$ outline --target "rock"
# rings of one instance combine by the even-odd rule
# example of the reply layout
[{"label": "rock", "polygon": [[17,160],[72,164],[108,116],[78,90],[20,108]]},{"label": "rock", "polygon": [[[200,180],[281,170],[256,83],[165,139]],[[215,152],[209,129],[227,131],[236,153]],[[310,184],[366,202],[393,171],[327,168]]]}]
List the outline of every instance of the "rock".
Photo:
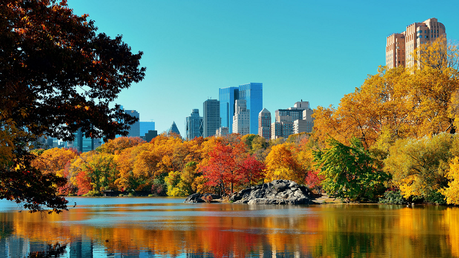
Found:
[{"label": "rock", "polygon": [[285,180],[276,180],[274,181],[242,190],[237,193],[233,194],[229,197],[229,200],[235,203],[246,203],[250,205],[289,205],[310,204],[314,198],[312,193],[304,186],[300,186],[293,181]]},{"label": "rock", "polygon": [[[205,202],[205,199],[209,199],[211,203],[212,202],[216,202],[212,200],[220,199],[221,198],[219,195],[206,193],[204,194],[203,194],[196,193],[189,196],[185,199],[184,203],[201,203]],[[209,197],[210,195],[210,199]]]}]

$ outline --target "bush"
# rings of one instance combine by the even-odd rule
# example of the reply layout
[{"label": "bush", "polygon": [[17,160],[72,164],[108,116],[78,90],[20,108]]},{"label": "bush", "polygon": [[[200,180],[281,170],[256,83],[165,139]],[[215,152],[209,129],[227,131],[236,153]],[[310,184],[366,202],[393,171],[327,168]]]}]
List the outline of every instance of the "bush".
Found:
[{"label": "bush", "polygon": [[379,198],[379,203],[392,204],[396,204],[401,205],[406,204],[409,202],[401,195],[401,191],[399,190],[389,190],[384,193],[384,197],[383,198]]}]

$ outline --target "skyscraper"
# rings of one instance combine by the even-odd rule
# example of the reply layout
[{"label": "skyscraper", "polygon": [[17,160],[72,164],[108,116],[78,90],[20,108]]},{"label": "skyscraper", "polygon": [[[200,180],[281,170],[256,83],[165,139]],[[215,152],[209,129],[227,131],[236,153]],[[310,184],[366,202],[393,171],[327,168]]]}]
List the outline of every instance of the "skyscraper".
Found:
[{"label": "skyscraper", "polygon": [[405,66],[409,67],[414,65],[415,58],[413,56],[414,50],[420,45],[437,39],[442,36],[446,36],[445,26],[435,18],[431,18],[421,23],[414,23],[407,26],[405,31],[399,33],[395,33],[387,37],[386,42],[386,66],[389,68],[393,68],[399,66]]},{"label": "skyscraper", "polygon": [[203,104],[203,137],[207,137],[214,136],[216,132],[216,131],[220,126],[220,103],[218,100],[212,99],[207,99]]},{"label": "skyscraper", "polygon": [[236,105],[235,106],[235,113],[233,117],[233,133],[237,133],[242,135],[246,135],[250,133],[250,110],[248,110],[246,104],[246,100],[240,99],[235,101]]},{"label": "skyscraper", "polygon": [[174,134],[176,134],[180,136],[180,131],[179,131],[177,126],[176,125],[175,121],[174,120],[171,126],[167,131],[168,136],[169,135]]},{"label": "skyscraper", "polygon": [[258,135],[265,138],[266,140],[270,140],[271,136],[271,113],[265,108],[259,113],[258,118]]},{"label": "skyscraper", "polygon": [[220,107],[220,112],[222,119],[222,126],[230,128],[230,133],[232,133],[232,126],[233,122],[232,118],[235,112],[235,101],[239,99],[246,100],[246,105],[248,110],[250,110],[250,134],[258,134],[258,113],[263,109],[263,104],[262,83],[247,83],[249,84],[244,84],[237,87],[221,88],[219,89]]},{"label": "skyscraper", "polygon": [[199,137],[203,136],[203,118],[199,116],[199,110],[197,109],[192,109],[192,112],[190,116],[186,118],[186,136],[187,140],[191,140],[197,137]]},{"label": "skyscraper", "polygon": [[[302,132],[298,130],[306,130],[306,126],[311,126],[310,122],[307,124],[303,124],[300,122],[296,122],[297,126],[296,125],[297,130],[295,133],[294,128],[295,121],[299,120],[303,120],[304,114],[311,119],[311,110],[309,106],[309,102],[301,100],[300,102],[296,102],[293,107],[286,109],[279,109],[275,111],[275,121],[271,127],[271,138],[274,139],[281,137],[287,138],[291,134]],[[305,110],[308,110],[308,112],[304,113]]]},{"label": "skyscraper", "polygon": [[140,135],[141,137],[148,133],[150,131],[155,130],[155,122],[141,121],[140,122]]},{"label": "skyscraper", "polygon": [[229,128],[229,132],[232,133],[232,125],[233,121],[234,109],[235,100],[238,99],[239,93],[239,88],[237,87],[230,87],[228,88],[220,88],[219,91],[220,110],[221,122],[221,126]]},{"label": "skyscraper", "polygon": [[[140,135],[140,123],[141,122],[137,121],[135,123],[131,125],[128,136],[131,137],[139,137]],[[138,120],[140,116],[140,115],[136,110],[125,110],[125,113],[137,118]]]}]

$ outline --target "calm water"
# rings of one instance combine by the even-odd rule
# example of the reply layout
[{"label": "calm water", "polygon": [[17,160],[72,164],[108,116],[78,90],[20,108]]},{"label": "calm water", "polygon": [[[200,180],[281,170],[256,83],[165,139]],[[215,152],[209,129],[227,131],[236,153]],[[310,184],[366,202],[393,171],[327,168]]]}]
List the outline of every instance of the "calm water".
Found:
[{"label": "calm water", "polygon": [[19,212],[20,208],[14,203],[0,200],[0,257],[26,257],[31,253],[45,250],[47,245],[57,243],[68,244],[63,257],[418,257],[459,257],[459,208],[451,208],[431,206],[422,206],[411,208],[400,206],[374,205],[330,205],[291,207],[287,206],[254,206],[230,204],[182,204],[184,199],[164,198],[68,198],[72,207],[75,201],[77,206],[62,214],[57,215],[31,214],[26,211]]}]

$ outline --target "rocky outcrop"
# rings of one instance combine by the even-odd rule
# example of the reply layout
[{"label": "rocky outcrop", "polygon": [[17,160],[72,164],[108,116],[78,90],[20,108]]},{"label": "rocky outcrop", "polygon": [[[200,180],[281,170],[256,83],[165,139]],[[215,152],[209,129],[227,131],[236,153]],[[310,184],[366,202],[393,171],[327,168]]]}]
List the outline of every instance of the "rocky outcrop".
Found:
[{"label": "rocky outcrop", "polygon": [[184,203],[198,203],[211,202],[215,202],[215,200],[222,198],[218,195],[212,194],[202,194],[196,193],[191,195],[185,199]]},{"label": "rocky outcrop", "polygon": [[298,185],[296,182],[287,180],[276,180],[274,181],[242,190],[230,196],[229,200],[235,203],[241,203],[265,205],[289,205],[310,204],[314,198],[314,195],[306,187]]}]

